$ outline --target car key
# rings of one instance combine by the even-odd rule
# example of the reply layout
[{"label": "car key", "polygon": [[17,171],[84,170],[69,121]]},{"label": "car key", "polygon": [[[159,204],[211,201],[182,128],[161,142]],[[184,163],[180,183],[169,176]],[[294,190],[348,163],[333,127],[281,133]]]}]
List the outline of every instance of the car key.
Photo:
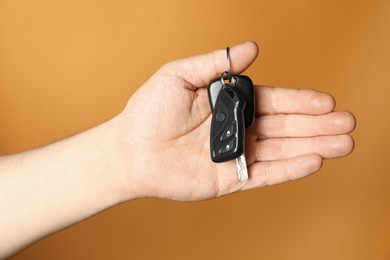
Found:
[{"label": "car key", "polygon": [[245,128],[250,127],[253,123],[255,115],[255,102],[253,85],[252,81],[249,77],[241,75],[232,76],[231,74],[229,46],[226,48],[227,60],[227,70],[223,72],[220,77],[209,84],[208,89],[209,99],[211,107],[213,113],[210,138],[210,149],[213,162],[224,162],[235,158],[238,172],[238,177],[241,182],[248,180],[248,174],[245,153]]},{"label": "car key", "polygon": [[213,162],[225,162],[239,157],[244,151],[245,130],[243,113],[245,106],[245,100],[239,92],[229,85],[224,85],[221,90],[217,98],[213,112],[211,128],[211,154]]},{"label": "car key", "polygon": [[242,182],[248,180],[248,176],[244,150],[245,150],[245,124],[244,111],[246,104],[244,96],[235,88],[234,84],[223,84],[221,87],[215,102],[211,103],[213,112],[210,137],[211,157],[213,161],[218,163],[236,159],[239,180]]}]

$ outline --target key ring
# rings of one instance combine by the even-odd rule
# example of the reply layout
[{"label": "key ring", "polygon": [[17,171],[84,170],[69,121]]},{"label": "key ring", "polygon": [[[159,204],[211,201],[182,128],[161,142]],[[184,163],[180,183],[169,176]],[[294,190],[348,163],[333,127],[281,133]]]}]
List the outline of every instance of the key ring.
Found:
[{"label": "key ring", "polygon": [[230,48],[228,47],[226,48],[227,62],[227,70],[228,78],[231,79],[231,72],[230,57]]},{"label": "key ring", "polygon": [[234,77],[231,76],[230,53],[230,48],[228,47],[226,48],[227,62],[227,70],[221,73],[220,78],[222,85],[225,85],[225,79],[227,79],[229,80],[229,84],[236,83],[234,82],[233,81]]}]

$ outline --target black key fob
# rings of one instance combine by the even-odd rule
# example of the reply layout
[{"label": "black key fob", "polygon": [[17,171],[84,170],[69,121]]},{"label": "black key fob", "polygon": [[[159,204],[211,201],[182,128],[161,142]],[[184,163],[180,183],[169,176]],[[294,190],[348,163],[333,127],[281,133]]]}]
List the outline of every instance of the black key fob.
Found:
[{"label": "black key fob", "polygon": [[245,146],[245,124],[244,113],[246,102],[242,94],[237,90],[235,86],[221,85],[220,91],[214,101],[212,102],[213,110],[210,139],[211,157],[213,162],[225,162],[237,158],[243,154]]},{"label": "black key fob", "polygon": [[[244,109],[245,126],[246,128],[250,127],[253,123],[255,115],[255,100],[254,89],[252,81],[248,76],[242,75],[233,75],[232,78],[234,82],[234,89],[239,91],[243,97],[246,102],[245,111]],[[215,104],[220,91],[221,91],[223,85],[221,79],[215,79],[208,87],[208,91],[210,104],[212,109],[215,107]]]}]

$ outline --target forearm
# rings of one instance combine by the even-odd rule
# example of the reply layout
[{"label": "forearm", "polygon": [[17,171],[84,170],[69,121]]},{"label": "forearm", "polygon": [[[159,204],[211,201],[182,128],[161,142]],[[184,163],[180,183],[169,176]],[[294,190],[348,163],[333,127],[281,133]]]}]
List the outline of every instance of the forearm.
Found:
[{"label": "forearm", "polygon": [[114,119],[97,127],[72,137],[42,148],[15,155],[7,156],[0,158],[0,258],[4,258],[35,241],[43,237],[91,216],[122,201],[125,194],[123,180],[124,175],[120,165],[113,159],[117,157],[116,145],[114,145],[116,136],[116,120]]}]

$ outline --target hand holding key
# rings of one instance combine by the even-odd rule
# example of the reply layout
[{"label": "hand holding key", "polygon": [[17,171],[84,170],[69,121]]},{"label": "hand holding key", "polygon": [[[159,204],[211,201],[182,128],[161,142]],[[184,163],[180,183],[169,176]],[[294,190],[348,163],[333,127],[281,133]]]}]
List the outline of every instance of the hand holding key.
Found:
[{"label": "hand holding key", "polygon": [[[350,113],[334,111],[334,100],[330,95],[311,90],[298,90],[255,86],[255,119],[251,127],[243,129],[243,122],[249,126],[249,115],[242,121],[242,109],[232,110],[238,117],[233,121],[238,123],[239,111],[241,116],[241,124],[236,124],[245,134],[245,155],[249,178],[247,182],[239,182],[237,171],[244,163],[236,165],[235,160],[215,164],[210,157],[210,142],[211,110],[208,95],[207,86],[226,69],[226,53],[224,49],[210,53],[168,63],[159,70],[132,96],[123,112],[113,119],[89,130],[50,145],[19,154],[0,157],[0,231],[0,258],[6,258],[27,245],[54,232],[87,218],[101,211],[126,200],[145,197],[158,197],[185,201],[208,199],[243,190],[279,183],[304,177],[316,171],[321,167],[323,159],[344,156],[353,150],[353,139],[347,134],[355,127],[355,119]],[[239,75],[255,60],[258,50],[256,44],[248,42],[231,48],[230,54],[232,75]],[[241,87],[243,82],[237,82],[233,92],[225,92],[230,96],[221,103],[233,102],[240,108],[242,99],[233,93]],[[245,97],[246,107],[250,107],[251,98]],[[221,132],[227,129],[223,125]]]},{"label": "hand holding key", "polygon": [[[120,114],[121,125],[119,142],[123,156],[121,160],[127,172],[128,193],[129,197],[159,197],[185,201],[208,199],[243,190],[280,183],[304,177],[320,169],[323,159],[339,157],[349,154],[353,148],[353,139],[347,134],[355,128],[355,118],[348,112],[334,112],[334,100],[330,95],[312,90],[300,90],[255,86],[256,116],[252,127],[246,129],[246,140],[245,151],[250,181],[241,183],[237,178],[237,169],[234,161],[218,164],[212,162],[210,158],[210,134],[211,112],[206,86],[213,80],[219,77],[226,67],[226,54],[225,49],[168,63],[153,75],[130,99],[125,110]],[[256,43],[248,42],[231,48],[232,74],[238,74],[247,69],[257,56],[258,50]]]}]

